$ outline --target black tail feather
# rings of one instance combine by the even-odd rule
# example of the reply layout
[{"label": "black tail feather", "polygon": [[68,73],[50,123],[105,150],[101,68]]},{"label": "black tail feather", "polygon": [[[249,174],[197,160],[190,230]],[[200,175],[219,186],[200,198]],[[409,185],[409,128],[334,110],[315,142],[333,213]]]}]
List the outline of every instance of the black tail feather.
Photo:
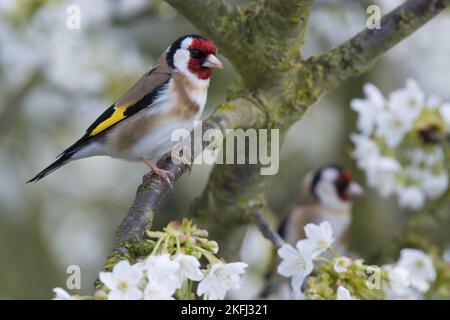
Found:
[{"label": "black tail feather", "polygon": [[28,181],[27,182],[27,183],[34,182],[38,181],[67,163],[71,160],[73,153],[74,152],[69,152],[71,153],[65,153],[61,154],[59,158],[43,170],[36,175],[35,177]]}]

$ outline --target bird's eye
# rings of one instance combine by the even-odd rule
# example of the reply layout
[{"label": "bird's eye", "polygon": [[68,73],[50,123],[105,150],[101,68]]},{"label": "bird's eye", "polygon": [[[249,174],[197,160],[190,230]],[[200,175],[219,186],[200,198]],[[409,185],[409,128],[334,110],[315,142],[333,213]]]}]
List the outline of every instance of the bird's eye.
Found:
[{"label": "bird's eye", "polygon": [[196,49],[189,49],[191,57],[197,59],[197,58],[201,58],[205,55],[202,52]]}]

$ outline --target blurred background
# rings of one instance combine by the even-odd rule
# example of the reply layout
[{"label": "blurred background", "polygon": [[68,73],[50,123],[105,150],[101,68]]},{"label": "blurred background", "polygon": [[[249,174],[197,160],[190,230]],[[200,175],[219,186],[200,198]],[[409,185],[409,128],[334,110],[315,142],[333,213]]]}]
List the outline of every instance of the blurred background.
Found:
[{"label": "blurred background", "polygon": [[[51,162],[60,152],[79,138],[89,124],[140,77],[173,40],[184,34],[197,32],[190,23],[161,0],[35,0],[0,0],[0,299],[46,299],[52,296],[51,288],[65,285],[67,266],[75,264],[81,266],[82,288],[78,293],[92,293],[94,281],[113,245],[114,232],[129,208],[137,187],[147,170],[145,166],[107,158],[93,158],[72,163],[36,184],[24,183]],[[268,191],[271,209],[279,213],[295,200],[302,177],[309,171],[329,162],[339,163],[350,168],[361,183],[365,184],[363,174],[357,170],[349,154],[352,147],[348,135],[355,130],[356,116],[349,107],[350,99],[362,96],[362,84],[372,82],[386,93],[403,86],[407,77],[415,78],[427,94],[435,94],[450,101],[450,32],[450,16],[448,12],[439,16],[385,55],[370,73],[361,78],[350,81],[319,102],[290,131],[283,148],[279,173],[274,178]],[[305,57],[324,51],[346,40],[365,27],[367,1],[337,0],[318,0],[315,5],[306,39]],[[353,251],[364,257],[382,247],[398,230],[411,213],[399,210],[393,201],[382,199],[370,188],[362,199],[357,199],[351,237]],[[154,221],[154,228],[160,228],[172,220],[185,216],[193,199],[201,193],[211,167],[196,165],[191,174],[180,179],[174,191],[164,201]],[[225,98],[227,87],[237,78],[227,62],[225,72],[216,72],[213,77],[205,117]],[[66,26],[69,5],[78,5],[81,10],[81,29],[70,30]],[[384,14],[402,2],[398,0],[376,1]],[[435,234],[436,241],[448,241],[448,234]],[[242,259],[266,259],[268,250],[260,256]],[[253,241],[249,245],[260,248],[262,241]]]}]

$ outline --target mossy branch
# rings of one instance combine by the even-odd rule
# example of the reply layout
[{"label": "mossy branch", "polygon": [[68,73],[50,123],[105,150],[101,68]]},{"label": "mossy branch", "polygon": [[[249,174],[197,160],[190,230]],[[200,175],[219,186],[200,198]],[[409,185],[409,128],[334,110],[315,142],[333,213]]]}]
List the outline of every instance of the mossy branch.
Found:
[{"label": "mossy branch", "polygon": [[278,33],[279,37],[285,39],[294,39],[298,42],[287,46],[292,48],[299,53],[303,43],[304,36],[314,0],[300,0],[296,1],[288,0],[265,0],[264,12],[266,16],[265,23]]},{"label": "mossy branch", "polygon": [[450,0],[409,0],[383,17],[381,20],[381,29],[367,29],[361,32],[348,41],[342,44],[336,48],[324,54],[310,58],[306,61],[306,65],[311,73],[313,80],[313,86],[319,88],[321,94],[325,94],[339,85],[347,79],[359,76],[370,70],[379,57],[402,40],[407,37],[423,25],[450,5]]}]

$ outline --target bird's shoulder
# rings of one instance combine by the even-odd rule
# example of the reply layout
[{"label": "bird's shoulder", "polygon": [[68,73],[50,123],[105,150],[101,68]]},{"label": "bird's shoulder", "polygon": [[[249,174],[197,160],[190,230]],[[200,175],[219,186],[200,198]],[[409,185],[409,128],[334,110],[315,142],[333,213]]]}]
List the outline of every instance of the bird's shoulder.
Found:
[{"label": "bird's shoulder", "polygon": [[122,97],[118,99],[114,105],[115,108],[131,107],[153,92],[156,89],[168,81],[173,75],[173,69],[169,67],[164,59],[160,58],[151,69],[142,76]]}]

